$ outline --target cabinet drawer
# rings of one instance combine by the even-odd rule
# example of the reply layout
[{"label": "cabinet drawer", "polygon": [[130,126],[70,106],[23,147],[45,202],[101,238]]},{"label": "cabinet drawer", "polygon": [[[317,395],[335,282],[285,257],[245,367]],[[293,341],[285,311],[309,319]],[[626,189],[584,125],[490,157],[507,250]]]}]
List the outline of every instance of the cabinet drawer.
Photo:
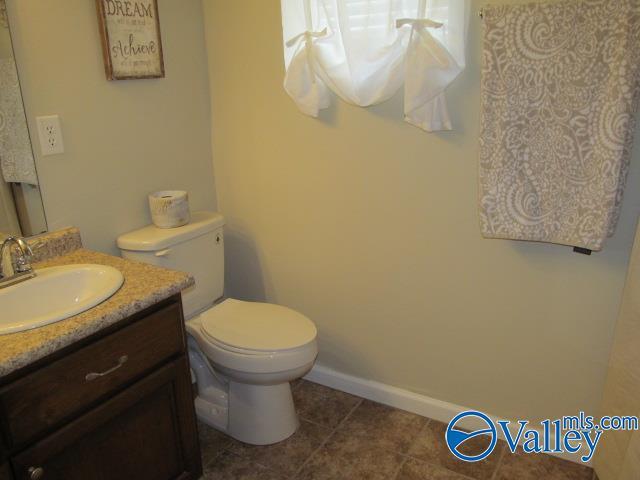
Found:
[{"label": "cabinet drawer", "polygon": [[5,387],[0,393],[0,404],[5,415],[6,437],[13,447],[20,445],[47,429],[57,426],[74,415],[89,407],[94,402],[121,388],[127,383],[176,354],[184,350],[183,328],[180,303],[175,303],[79,350]]}]

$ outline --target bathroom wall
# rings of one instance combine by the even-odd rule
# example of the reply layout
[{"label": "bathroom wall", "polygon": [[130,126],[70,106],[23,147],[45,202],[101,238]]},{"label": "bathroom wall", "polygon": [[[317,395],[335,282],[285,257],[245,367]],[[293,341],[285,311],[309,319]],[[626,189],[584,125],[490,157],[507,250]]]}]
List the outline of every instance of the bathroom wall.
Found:
[{"label": "bathroom wall", "polygon": [[[640,341],[640,224],[636,236],[626,280],[621,308],[616,327],[602,405],[600,411],[601,415],[618,416],[634,415],[640,416]],[[636,480],[640,471],[640,431],[618,431],[616,432],[606,432],[603,436],[594,460],[594,466],[601,480]]]},{"label": "bathroom wall", "polygon": [[337,101],[318,120],[301,115],[282,89],[283,69],[279,0],[204,0],[211,92],[213,154],[220,210],[227,218],[227,293],[246,299],[264,299],[300,309],[317,323],[320,333],[320,363],[337,370],[506,417],[554,417],[583,410],[595,412],[599,403],[640,200],[640,146],[637,141],[619,228],[602,253],[585,256],[573,253],[569,247],[481,238],[477,213],[477,173],[481,23],[475,12],[486,2],[473,0],[468,68],[448,91],[455,132],[430,135],[402,122],[402,96],[366,110]]},{"label": "bathroom wall", "polygon": [[13,36],[30,128],[35,133],[35,116],[60,114],[66,152],[61,155],[44,157],[40,155],[37,136],[33,135],[38,170],[49,228],[53,230],[70,225],[80,227],[86,247],[116,254],[115,239],[119,234],[151,222],[145,198],[148,193],[162,189],[188,189],[193,209],[215,209],[216,201],[211,160],[209,93],[202,16],[202,3],[197,0],[190,1],[158,0],[166,73],[166,78],[108,82],[105,77],[95,3],[87,0],[65,0],[64,4],[37,0],[9,0],[8,5]]}]

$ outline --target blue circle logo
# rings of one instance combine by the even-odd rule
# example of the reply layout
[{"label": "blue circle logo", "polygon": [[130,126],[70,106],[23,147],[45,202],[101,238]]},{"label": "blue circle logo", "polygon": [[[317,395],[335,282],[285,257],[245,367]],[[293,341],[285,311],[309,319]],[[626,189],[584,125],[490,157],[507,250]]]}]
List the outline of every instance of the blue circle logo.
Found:
[{"label": "blue circle logo", "polygon": [[[463,461],[472,462],[476,462],[484,459],[492,453],[497,443],[497,433],[496,428],[493,422],[486,414],[476,411],[467,411],[459,414],[452,419],[447,428],[445,436],[447,445],[452,454]],[[484,435],[491,438],[490,443],[485,450],[478,454],[470,455],[463,454],[460,450],[464,443],[479,435]],[[472,432],[468,432],[456,427],[458,422],[468,417],[471,417],[482,424],[486,425],[486,428],[481,428]]]}]

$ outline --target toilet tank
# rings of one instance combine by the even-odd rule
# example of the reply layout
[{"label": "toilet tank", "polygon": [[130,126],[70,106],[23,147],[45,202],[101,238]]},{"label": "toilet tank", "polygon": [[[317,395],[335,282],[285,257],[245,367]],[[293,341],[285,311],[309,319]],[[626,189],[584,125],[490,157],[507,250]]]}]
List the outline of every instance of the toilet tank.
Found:
[{"label": "toilet tank", "polygon": [[124,258],[190,273],[195,279],[195,285],[182,292],[184,314],[186,319],[190,319],[196,314],[212,305],[216,300],[222,297],[224,289],[224,249],[223,232],[224,218],[219,213],[205,212],[192,213],[190,223],[181,227],[164,229],[152,225],[121,235],[116,242]]}]

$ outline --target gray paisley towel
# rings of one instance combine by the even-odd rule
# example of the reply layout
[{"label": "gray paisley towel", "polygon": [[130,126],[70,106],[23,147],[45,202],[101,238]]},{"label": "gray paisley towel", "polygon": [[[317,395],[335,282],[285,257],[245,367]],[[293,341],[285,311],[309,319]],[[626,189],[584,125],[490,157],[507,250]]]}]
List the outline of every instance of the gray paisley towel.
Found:
[{"label": "gray paisley towel", "polygon": [[24,110],[16,66],[13,58],[5,58],[0,60],[0,181],[38,185],[35,165]]},{"label": "gray paisley towel", "polygon": [[481,229],[485,237],[549,242],[600,250],[606,237],[613,234],[618,218],[630,159],[634,128],[634,115],[640,99],[640,0],[566,0],[561,2],[506,6],[489,6],[484,9],[484,53],[480,147],[479,194]]}]

